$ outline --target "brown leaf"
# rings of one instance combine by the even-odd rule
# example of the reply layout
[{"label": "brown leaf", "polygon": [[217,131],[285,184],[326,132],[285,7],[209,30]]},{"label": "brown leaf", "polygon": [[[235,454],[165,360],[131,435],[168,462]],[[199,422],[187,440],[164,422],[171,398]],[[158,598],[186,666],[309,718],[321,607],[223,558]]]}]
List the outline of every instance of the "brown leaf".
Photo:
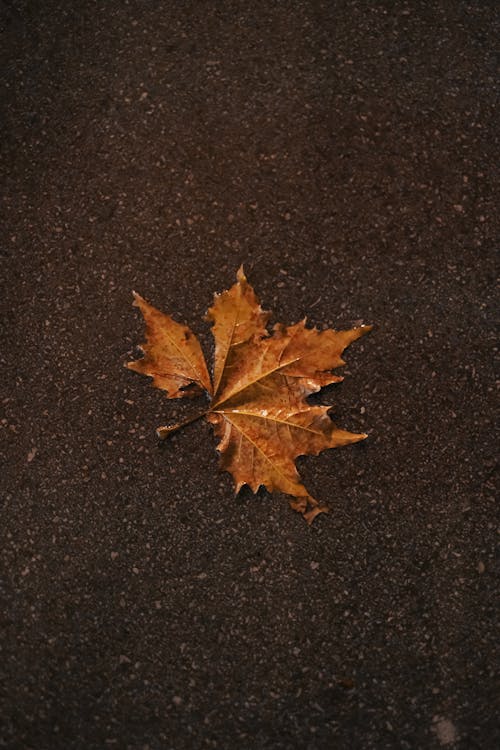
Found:
[{"label": "brown leaf", "polygon": [[370,330],[370,325],[346,331],[308,329],[305,320],[291,326],[275,325],[271,333],[265,328],[270,314],[263,311],[253,290],[240,267],[235,285],[215,298],[214,304],[208,311],[215,343],[214,385],[212,389],[199,343],[190,331],[136,297],[147,322],[148,343],[144,347],[146,354],[143,360],[129,364],[130,368],[154,376],[153,385],[169,391],[169,398],[185,394],[184,388],[192,383],[203,388],[212,396],[210,409],[181,424],[159,428],[158,433],[162,437],[201,416],[206,416],[219,439],[220,466],[233,475],[237,492],[246,483],[255,493],[262,484],[271,492],[275,490],[292,496],[291,506],[303,514],[309,522],[328,508],[310,496],[300,479],[294,461],[300,455],[315,455],[328,448],[338,447],[364,439],[367,435],[352,433],[337,428],[328,415],[329,407],[309,405],[307,396],[328,384],[341,381],[342,377],[333,374],[332,370],[344,364],[341,355],[346,346]]}]

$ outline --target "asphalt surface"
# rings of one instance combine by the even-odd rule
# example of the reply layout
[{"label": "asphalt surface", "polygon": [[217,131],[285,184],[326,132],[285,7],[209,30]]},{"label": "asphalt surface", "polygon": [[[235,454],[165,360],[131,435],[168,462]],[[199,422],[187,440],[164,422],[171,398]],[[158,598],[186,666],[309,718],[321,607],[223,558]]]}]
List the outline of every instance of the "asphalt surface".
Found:
[{"label": "asphalt surface", "polygon": [[[493,2],[94,2],[3,0],[1,7],[2,347],[3,394],[0,553],[0,747],[15,750],[380,749],[499,748],[497,610],[494,403],[494,299],[498,137],[495,49],[500,33],[498,6]],[[214,438],[207,424],[194,423],[159,448],[153,429],[189,413],[197,405],[170,401],[123,365],[143,338],[143,326],[131,297],[132,288],[194,329],[211,356],[210,333],[204,315],[214,292],[229,287],[241,262],[262,301],[278,321],[347,327],[364,322],[375,330],[348,350],[345,383],[325,390],[322,402],[334,404],[338,425],[370,434],[365,443],[299,460],[305,483],[332,511],[308,527],[282,497],[243,491],[235,500],[230,475],[218,473]]]}]

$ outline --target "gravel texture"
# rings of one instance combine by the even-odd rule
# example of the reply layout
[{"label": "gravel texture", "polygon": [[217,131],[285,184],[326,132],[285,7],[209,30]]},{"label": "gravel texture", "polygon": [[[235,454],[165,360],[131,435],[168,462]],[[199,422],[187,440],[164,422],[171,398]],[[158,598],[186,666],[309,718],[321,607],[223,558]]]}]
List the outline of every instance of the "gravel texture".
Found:
[{"label": "gravel texture", "polygon": [[[494,298],[498,142],[494,50],[500,31],[496,2],[233,1],[229,2],[3,0],[1,4],[2,344],[3,395],[0,554],[0,747],[12,750],[290,750],[455,748],[499,748],[495,574]],[[307,313],[310,323],[343,327],[372,322],[376,329],[347,351],[346,381],[324,392],[341,426],[370,434],[364,443],[298,461],[307,486],[333,509],[309,528],[283,497],[243,491],[235,500],[229,475],[219,473],[210,426],[194,423],[159,448],[153,429],[189,413],[195,404],[170,401],[123,365],[143,338],[143,325],[131,303],[132,288],[192,327],[211,354],[209,327],[203,317],[214,293],[230,286],[240,262],[273,318],[291,324]]]}]

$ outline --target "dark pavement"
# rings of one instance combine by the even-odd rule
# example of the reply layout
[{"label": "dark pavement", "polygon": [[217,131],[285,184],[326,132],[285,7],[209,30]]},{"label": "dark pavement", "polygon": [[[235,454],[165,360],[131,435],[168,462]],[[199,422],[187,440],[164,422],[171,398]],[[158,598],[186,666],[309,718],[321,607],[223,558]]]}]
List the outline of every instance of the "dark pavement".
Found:
[{"label": "dark pavement", "polygon": [[[2,274],[2,357],[3,388],[0,553],[0,747],[12,750],[279,750],[499,748],[498,675],[495,468],[494,298],[498,144],[495,50],[500,32],[496,2],[152,2],[3,0],[0,7]],[[192,424],[159,448],[153,429],[190,413],[195,404],[173,402],[123,366],[143,338],[143,325],[130,297],[132,288],[193,328],[211,354],[210,330],[203,317],[214,292],[229,287],[241,262],[265,307],[286,324],[307,316],[312,324],[346,327],[369,322],[376,329],[347,352],[346,381],[325,391],[322,402],[334,404],[338,425],[370,434],[362,444],[299,460],[305,484],[333,510],[308,527],[282,496],[245,492],[233,498],[231,477],[218,472],[214,438],[207,423]]]}]

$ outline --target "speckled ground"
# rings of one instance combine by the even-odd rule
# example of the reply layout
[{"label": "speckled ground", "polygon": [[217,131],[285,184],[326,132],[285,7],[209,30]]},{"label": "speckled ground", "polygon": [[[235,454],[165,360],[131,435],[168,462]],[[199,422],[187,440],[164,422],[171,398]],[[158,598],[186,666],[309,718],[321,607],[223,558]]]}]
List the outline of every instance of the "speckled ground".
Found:
[{"label": "speckled ground", "polygon": [[[3,392],[0,557],[0,747],[15,750],[222,750],[497,748],[495,602],[494,296],[498,138],[494,53],[500,32],[495,2],[138,2],[3,0],[1,5],[2,347]],[[290,323],[307,314],[311,323],[346,327],[364,321],[376,330],[349,350],[346,382],[324,393],[342,426],[371,435],[365,443],[299,461],[306,484],[334,510],[309,528],[281,497],[243,492],[234,500],[230,476],[219,473],[209,425],[194,423],[159,448],[153,430],[194,407],[167,400],[123,365],[142,338],[142,323],[131,305],[132,288],[190,325],[210,352],[209,328],[202,318],[214,292],[228,287],[240,262],[275,319]]]}]

